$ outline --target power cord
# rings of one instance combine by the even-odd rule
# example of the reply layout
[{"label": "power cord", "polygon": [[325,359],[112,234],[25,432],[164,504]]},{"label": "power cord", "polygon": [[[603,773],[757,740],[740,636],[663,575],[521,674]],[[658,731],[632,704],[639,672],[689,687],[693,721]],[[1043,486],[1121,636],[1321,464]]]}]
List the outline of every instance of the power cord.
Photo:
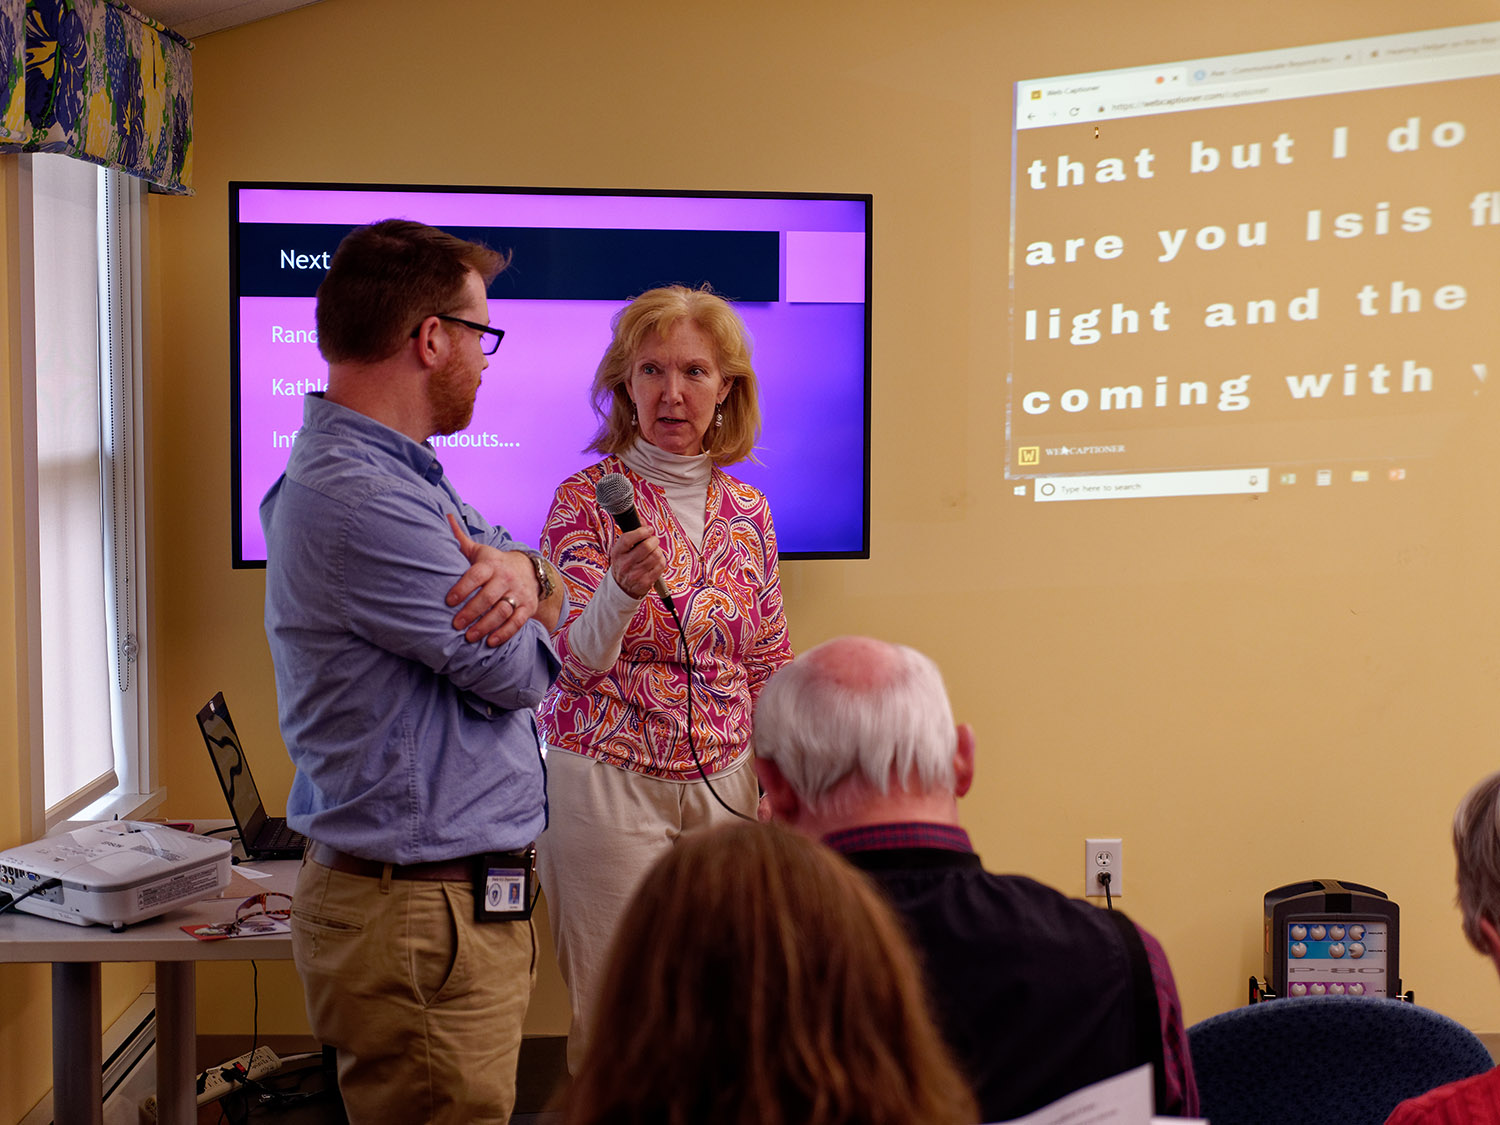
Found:
[{"label": "power cord", "polygon": [[[213,836],[223,834],[231,834],[239,837],[239,830],[237,825],[226,826],[207,830],[199,834],[205,836]],[[231,854],[230,861],[231,865],[239,865],[242,861],[240,856]],[[240,837],[242,848],[244,838]]]},{"label": "power cord", "polygon": [[1099,873],[1097,877],[1105,892],[1106,902],[1106,908],[1112,910],[1112,898],[1110,892],[1110,887],[1112,880],[1112,873],[1108,871],[1104,871]]},{"label": "power cord", "polygon": [[252,988],[253,996],[251,1057],[254,1058],[254,1054],[259,1045],[258,1040],[259,995],[258,988],[258,963],[252,959],[250,963],[252,968]]},{"label": "power cord", "polygon": [[[231,1087],[260,1093],[264,1089],[256,1080],[251,1078],[246,1068],[237,1064],[219,1068],[220,1075]],[[258,963],[252,958],[250,964],[252,971],[252,1040],[249,1056],[253,1060],[258,1047],[258,1020],[259,1012]],[[222,1096],[218,1102],[220,1109],[219,1124],[229,1120],[225,1101]],[[202,1094],[204,1080],[208,1072],[199,1075],[198,1093]],[[262,1101],[269,1100],[262,1094]]]},{"label": "power cord", "polygon": [[19,896],[11,896],[5,892],[0,892],[0,895],[7,900],[0,904],[0,914],[14,908],[18,904],[34,894],[52,889],[61,885],[61,880],[54,877],[45,880],[29,888]]},{"label": "power cord", "polygon": [[[263,1107],[270,1115],[277,1115],[303,1103],[335,1097],[337,1088],[323,1070],[321,1051],[288,1056],[281,1060],[282,1066],[276,1073],[257,1079],[246,1077],[238,1079],[239,1085],[220,1100],[220,1121],[235,1125],[262,1119],[266,1114],[256,1112],[256,1107]],[[319,1060],[319,1066],[288,1067],[293,1063],[305,1063],[311,1059]],[[308,1090],[307,1084],[316,1079],[325,1083]]]}]

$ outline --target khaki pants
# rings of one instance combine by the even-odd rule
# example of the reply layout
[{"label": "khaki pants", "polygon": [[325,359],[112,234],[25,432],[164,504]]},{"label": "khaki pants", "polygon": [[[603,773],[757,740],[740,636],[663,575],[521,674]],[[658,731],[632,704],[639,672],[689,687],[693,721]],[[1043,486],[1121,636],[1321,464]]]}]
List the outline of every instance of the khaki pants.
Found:
[{"label": "khaki pants", "polygon": [[[550,825],[538,840],[538,866],[561,973],[569,991],[572,1020],[567,1049],[568,1070],[578,1074],[587,1045],[589,1026],[613,934],[634,892],[649,868],[684,832],[733,820],[701,781],[681,782],[660,780],[551,747],[546,758]],[[742,764],[710,779],[715,791],[732,807],[753,819],[756,813],[758,786],[747,755]]]},{"label": "khaki pants", "polygon": [[463,883],[385,879],[345,874],[305,860],[298,879],[291,919],[294,959],[303,984],[311,1029],[323,1044],[337,1048],[340,1089],[351,1125],[380,1122],[507,1123],[514,1105],[516,1068],[523,1023],[535,977],[535,935],[530,922],[475,923],[472,887]]}]

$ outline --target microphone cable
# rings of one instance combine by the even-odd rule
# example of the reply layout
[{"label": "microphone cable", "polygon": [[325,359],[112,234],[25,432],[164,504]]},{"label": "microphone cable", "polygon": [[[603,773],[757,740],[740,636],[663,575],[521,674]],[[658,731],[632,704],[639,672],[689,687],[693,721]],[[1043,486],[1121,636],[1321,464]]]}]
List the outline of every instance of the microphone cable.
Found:
[{"label": "microphone cable", "polygon": [[[696,750],[692,729],[692,684],[694,667],[684,625],[662,575],[654,584],[656,592],[670,614],[675,625],[687,670],[686,685],[687,743],[692,760],[709,792],[722,807],[736,817],[755,823],[757,819],[746,815],[731,807],[713,787]],[[611,471],[595,482],[595,498],[601,509],[611,517],[620,531],[629,532],[642,526],[634,501],[633,488],[625,474]]]},{"label": "microphone cable", "polygon": [[686,680],[686,733],[690,755],[702,781],[713,798],[727,811],[734,816],[752,823],[758,823],[757,818],[748,816],[729,805],[713,786],[696,750],[692,729],[692,687],[694,666],[684,626],[672,598],[663,598],[676,627],[687,671]]}]

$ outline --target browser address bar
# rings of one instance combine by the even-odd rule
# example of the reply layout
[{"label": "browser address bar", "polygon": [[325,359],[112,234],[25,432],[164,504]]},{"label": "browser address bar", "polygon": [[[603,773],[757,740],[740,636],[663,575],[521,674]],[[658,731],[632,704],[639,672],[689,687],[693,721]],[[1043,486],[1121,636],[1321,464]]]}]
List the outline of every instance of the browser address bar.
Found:
[{"label": "browser address bar", "polygon": [[1269,467],[1241,469],[1181,471],[1087,476],[1038,477],[1034,481],[1033,496],[1037,503],[1088,500],[1132,499],[1164,497],[1261,493],[1268,492]]}]

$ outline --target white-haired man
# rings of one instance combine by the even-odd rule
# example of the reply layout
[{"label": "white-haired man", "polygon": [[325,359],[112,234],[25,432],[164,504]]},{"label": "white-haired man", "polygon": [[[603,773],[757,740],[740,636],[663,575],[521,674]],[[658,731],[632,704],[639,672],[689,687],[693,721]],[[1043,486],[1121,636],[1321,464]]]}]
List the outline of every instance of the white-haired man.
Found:
[{"label": "white-haired man", "polygon": [[[1458,900],[1464,933],[1476,950],[1492,959],[1500,971],[1500,773],[1494,773],[1477,783],[1460,802],[1453,820],[1452,834],[1457,863]],[[1493,1125],[1500,1122],[1500,1066],[1478,1075],[1442,1086],[1397,1105],[1385,1125]]]},{"label": "white-haired man", "polygon": [[913,649],[864,637],[844,637],[816,646],[776,673],[764,687],[755,710],[753,739],[758,771],[773,817],[825,842],[873,877],[906,920],[910,935],[923,957],[932,1002],[945,1036],[972,1084],[986,1122],[1020,1116],[1092,1082],[1150,1060],[1155,1065],[1157,1113],[1196,1116],[1197,1096],[1175,983],[1161,945],[1118,913],[1103,911],[1022,876],[986,873],[958,821],[957,801],[972,784],[975,742],[969,726],[955,724],[940,672],[932,661]]}]

